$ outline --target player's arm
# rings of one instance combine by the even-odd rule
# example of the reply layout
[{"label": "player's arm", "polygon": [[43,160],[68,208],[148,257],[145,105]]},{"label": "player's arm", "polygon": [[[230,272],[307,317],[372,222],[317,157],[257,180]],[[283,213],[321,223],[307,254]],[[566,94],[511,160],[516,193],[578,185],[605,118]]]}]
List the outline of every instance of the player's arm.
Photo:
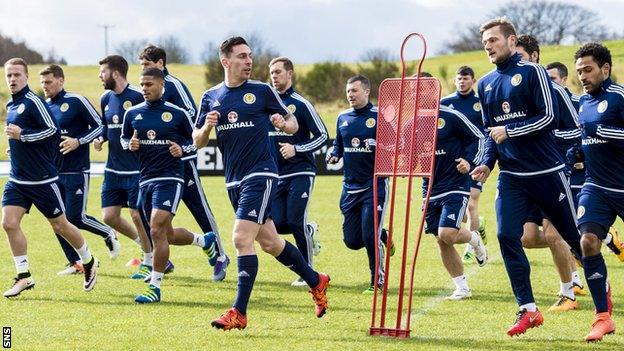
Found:
[{"label": "player's arm", "polygon": [[558,107],[554,102],[556,97],[553,93],[553,89],[545,69],[540,66],[531,66],[533,69],[528,78],[529,88],[533,94],[533,99],[538,111],[535,116],[528,116],[524,121],[507,124],[505,130],[508,137],[513,138],[538,133],[544,130],[551,130],[556,128],[558,122],[556,117]]},{"label": "player's arm", "polygon": [[[619,147],[624,148],[624,128],[616,127],[603,124],[597,124],[596,135]],[[620,115],[620,120],[624,123],[624,108]]]},{"label": "player's arm", "polygon": [[122,125],[122,129],[120,137],[120,142],[123,149],[126,150],[130,149],[129,145],[131,140],[135,135],[135,131],[132,125],[132,119],[127,110],[124,114]]},{"label": "player's arm", "polygon": [[204,147],[208,144],[210,133],[212,129],[216,126],[220,115],[218,111],[210,111],[210,103],[205,92],[201,99],[199,111],[198,110],[195,122],[195,128],[192,133],[192,137],[194,145],[197,149]]},{"label": "player's arm", "polygon": [[464,160],[468,163],[468,169],[466,172],[473,169],[478,165],[480,165],[483,160],[485,148],[485,137],[481,130],[476,126],[464,115],[458,111],[454,111],[457,118],[454,120],[461,139],[464,141],[464,154],[462,158]]},{"label": "player's arm", "polygon": [[179,81],[171,81],[175,89],[175,94],[172,94],[172,98],[170,102],[179,107],[183,109],[190,118],[195,118],[197,110],[196,105],[187,87]]},{"label": "player's arm", "polygon": [[326,144],[328,137],[327,128],[315,109],[309,102],[303,104],[307,107],[299,115],[299,119],[305,120],[307,126],[312,134],[312,138],[306,141],[294,145],[295,151],[300,153],[307,152],[313,152],[321,148]]},{"label": "player's arm", "polygon": [[188,154],[196,151],[197,149],[194,144],[193,135],[194,130],[193,123],[190,117],[185,113],[180,118],[181,122],[180,124],[179,133],[181,137],[181,143],[180,145],[184,154]]},{"label": "player's arm", "polygon": [[6,128],[6,132],[9,138],[20,140],[23,142],[38,143],[43,143],[47,142],[52,138],[57,138],[60,132],[54,118],[45,105],[45,103],[38,100],[31,100],[31,104],[29,111],[30,115],[35,121],[36,127],[30,128],[21,128],[18,126],[10,123]]},{"label": "player's arm", "polygon": [[343,142],[339,127],[340,125],[340,115],[337,120],[336,127],[336,136],[330,151],[329,149],[326,156],[326,162],[330,164],[337,163],[343,156],[344,149]]},{"label": "player's arm", "polygon": [[[498,153],[495,142],[489,133],[484,135],[483,157],[481,161],[470,173],[474,180],[482,182],[486,181],[495,165],[498,157]],[[481,110],[484,130],[489,130],[489,128],[493,126],[488,110],[488,106],[484,100],[483,94],[479,94],[479,102],[483,108]],[[479,81],[479,92],[483,91],[484,85]]]},{"label": "player's arm", "polygon": [[554,135],[565,143],[580,143],[581,131],[577,112],[572,101],[566,91],[562,88],[557,86],[555,90],[559,107],[559,127],[554,131]]},{"label": "player's arm", "polygon": [[266,84],[265,97],[265,108],[269,113],[272,124],[277,128],[288,134],[293,134],[297,132],[299,127],[296,117],[288,110],[275,90]]},{"label": "player's arm", "polygon": [[81,96],[77,99],[79,100],[78,106],[79,104],[81,111],[80,115],[83,120],[90,128],[84,133],[76,137],[80,145],[86,144],[90,143],[102,134],[103,127],[102,122],[102,118],[86,98]]}]

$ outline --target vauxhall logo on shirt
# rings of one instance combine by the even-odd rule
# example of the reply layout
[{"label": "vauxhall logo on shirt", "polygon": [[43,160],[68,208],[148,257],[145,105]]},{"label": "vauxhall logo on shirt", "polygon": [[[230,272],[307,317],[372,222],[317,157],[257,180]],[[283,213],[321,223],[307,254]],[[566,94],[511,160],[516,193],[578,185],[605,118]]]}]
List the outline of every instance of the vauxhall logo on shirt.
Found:
[{"label": "vauxhall logo on shirt", "polygon": [[513,119],[524,117],[526,117],[526,112],[522,111],[511,112],[511,106],[509,102],[505,101],[501,104],[501,109],[503,113],[502,115],[494,116],[493,118],[495,122],[500,122]]},{"label": "vauxhall logo on shirt", "polygon": [[[250,128],[255,126],[253,122],[251,121],[242,122],[238,122],[239,114],[235,111],[230,111],[227,115],[227,119],[229,123],[217,125],[216,130],[219,131],[244,128]],[[255,95],[253,99],[255,103]]]}]

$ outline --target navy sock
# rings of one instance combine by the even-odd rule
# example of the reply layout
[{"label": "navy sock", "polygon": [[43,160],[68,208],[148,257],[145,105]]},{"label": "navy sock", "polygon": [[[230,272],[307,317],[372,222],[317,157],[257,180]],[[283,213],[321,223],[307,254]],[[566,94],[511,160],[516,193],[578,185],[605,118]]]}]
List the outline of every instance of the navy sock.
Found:
[{"label": "navy sock", "polygon": [[383,244],[387,244],[388,234],[386,229],[384,228],[382,228],[380,235],[380,239]]},{"label": "navy sock", "polygon": [[596,308],[597,313],[607,312],[608,310],[606,285],[607,277],[607,270],[603,256],[599,253],[598,255],[586,257],[583,257],[583,264],[587,283]]},{"label": "navy sock", "polygon": [[241,314],[246,315],[247,307],[258,270],[258,260],[257,255],[246,255],[237,257],[238,268],[238,272],[237,295],[233,307],[235,307]]},{"label": "navy sock", "polygon": [[286,240],[284,250],[275,258],[281,263],[296,273],[311,287],[316,287],[319,283],[318,273],[313,270],[304,259],[300,251],[293,245]]}]

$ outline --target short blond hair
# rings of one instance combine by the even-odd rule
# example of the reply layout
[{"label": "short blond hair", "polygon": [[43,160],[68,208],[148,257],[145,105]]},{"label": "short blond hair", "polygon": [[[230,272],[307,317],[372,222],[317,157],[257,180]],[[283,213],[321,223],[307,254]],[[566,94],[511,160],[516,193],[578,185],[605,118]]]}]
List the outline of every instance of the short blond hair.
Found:
[{"label": "short blond hair", "polygon": [[4,63],[4,67],[6,67],[10,65],[20,65],[24,67],[26,75],[27,73],[28,75],[28,68],[27,64],[25,60],[21,58],[11,58]]},{"label": "short blond hair", "polygon": [[485,31],[492,28],[499,26],[502,34],[506,39],[512,35],[517,35],[516,30],[514,24],[505,16],[501,16],[503,17],[498,17],[490,20],[482,24],[479,30],[481,37]]}]

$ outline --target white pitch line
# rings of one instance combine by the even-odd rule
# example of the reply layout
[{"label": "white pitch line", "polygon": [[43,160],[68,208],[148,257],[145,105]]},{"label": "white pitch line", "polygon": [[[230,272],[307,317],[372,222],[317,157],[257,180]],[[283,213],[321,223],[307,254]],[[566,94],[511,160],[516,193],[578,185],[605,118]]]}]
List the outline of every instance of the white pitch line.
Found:
[{"label": "white pitch line", "polygon": [[[424,316],[430,311],[436,308],[444,301],[446,296],[446,292],[440,292],[439,294],[431,298],[425,302],[423,306],[416,311],[411,314],[411,323],[413,323],[419,319]],[[467,280],[473,276],[477,275],[482,272],[483,272],[489,268],[489,266],[481,267],[476,265],[464,272]],[[501,255],[497,252],[494,256],[488,259],[488,264],[501,260]],[[451,284],[447,287],[452,288],[455,286]],[[404,326],[406,322],[405,318],[402,323]]]}]

